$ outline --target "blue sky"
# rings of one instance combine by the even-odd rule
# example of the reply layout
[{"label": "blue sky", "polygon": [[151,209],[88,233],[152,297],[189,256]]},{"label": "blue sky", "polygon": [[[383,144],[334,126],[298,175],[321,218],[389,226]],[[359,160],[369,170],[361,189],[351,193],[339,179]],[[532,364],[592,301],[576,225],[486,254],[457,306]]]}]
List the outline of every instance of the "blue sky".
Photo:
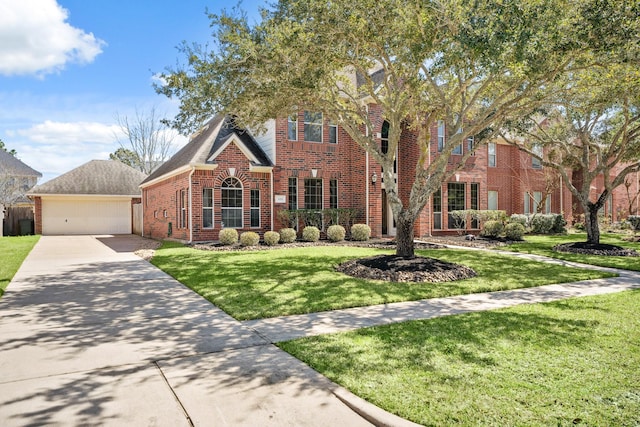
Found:
[{"label": "blue sky", "polygon": [[[237,3],[215,0],[0,0],[0,138],[9,149],[16,149],[21,160],[43,174],[42,183],[93,159],[105,159],[120,146],[116,135],[118,128],[116,116],[134,116],[136,109],[143,112],[155,107],[157,112],[170,116],[177,112],[177,103],[155,93],[152,86],[155,74],[183,59],[176,48],[182,41],[204,43],[212,41],[210,23],[205,11],[215,12],[232,7]],[[252,16],[258,16],[258,7],[266,3],[262,0],[244,0],[240,6]],[[176,149],[186,142],[186,138],[180,137],[175,140]]]}]

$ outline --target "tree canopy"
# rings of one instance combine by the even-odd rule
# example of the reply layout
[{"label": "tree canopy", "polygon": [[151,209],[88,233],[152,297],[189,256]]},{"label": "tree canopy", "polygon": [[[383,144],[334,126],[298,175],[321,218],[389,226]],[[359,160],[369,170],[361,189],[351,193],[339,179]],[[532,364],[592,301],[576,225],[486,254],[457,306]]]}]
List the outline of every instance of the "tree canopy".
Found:
[{"label": "tree canopy", "polygon": [[0,138],[0,149],[5,150],[3,151],[7,152],[12,155],[15,156],[17,155],[17,151],[14,149],[9,150],[5,145],[5,144]]},{"label": "tree canopy", "polygon": [[[512,118],[528,114],[543,105],[555,81],[573,70],[584,68],[595,60],[587,52],[608,52],[611,57],[630,54],[620,47],[629,31],[635,30],[636,21],[620,26],[618,15],[626,17],[634,11],[621,10],[619,2],[551,0],[464,1],[460,0],[419,1],[395,0],[281,0],[269,9],[262,10],[260,22],[251,25],[245,14],[237,8],[228,13],[210,14],[216,44],[211,48],[185,44],[181,49],[188,62],[163,74],[164,84],[157,91],[180,99],[180,112],[171,124],[184,132],[193,131],[207,118],[218,112],[233,114],[241,125],[258,128],[269,119],[287,116],[297,107],[319,111],[342,128],[382,166],[387,196],[398,225],[398,255],[413,256],[413,224],[432,194],[464,164],[472,152],[468,151],[453,167],[449,166],[451,152],[470,136],[475,137],[476,148],[487,142]],[[421,156],[415,169],[415,178],[409,200],[401,200],[392,176],[394,158],[401,134],[406,128],[415,132]],[[374,137],[381,123],[374,123],[366,109],[374,103],[389,124],[389,148],[384,154]],[[430,159],[430,128],[438,119],[444,122],[449,137],[437,156]],[[599,19],[594,9],[605,12],[606,19]],[[601,38],[606,26],[608,36],[606,44]]]},{"label": "tree canopy", "polygon": [[[557,90],[547,106],[537,114],[520,118],[513,124],[510,135],[504,135],[506,140],[540,160],[541,164],[554,169],[559,173],[584,212],[588,243],[599,243],[598,212],[616,187],[624,184],[628,175],[640,171],[640,69],[633,63],[599,65],[575,72],[556,82]],[[593,188],[602,188],[595,194]],[[595,184],[601,179],[601,187]]]}]

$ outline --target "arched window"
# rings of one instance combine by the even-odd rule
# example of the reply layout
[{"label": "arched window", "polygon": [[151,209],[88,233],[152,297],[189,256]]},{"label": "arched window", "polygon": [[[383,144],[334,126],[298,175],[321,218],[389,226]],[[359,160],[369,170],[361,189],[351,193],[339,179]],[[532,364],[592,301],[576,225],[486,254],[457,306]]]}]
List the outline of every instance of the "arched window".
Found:
[{"label": "arched window", "polygon": [[221,189],[221,219],[223,228],[243,228],[243,195],[242,184],[237,178],[229,177],[222,182]]},{"label": "arched window", "polygon": [[[382,125],[381,130],[381,150],[383,154],[387,154],[389,150],[389,122],[385,120]],[[394,174],[398,173],[397,172],[397,156],[394,156]],[[397,149],[396,152],[397,155]]]},{"label": "arched window", "polygon": [[381,150],[384,154],[388,153],[389,145],[389,140],[388,142],[389,134],[389,125],[388,121],[384,121],[381,128]]}]

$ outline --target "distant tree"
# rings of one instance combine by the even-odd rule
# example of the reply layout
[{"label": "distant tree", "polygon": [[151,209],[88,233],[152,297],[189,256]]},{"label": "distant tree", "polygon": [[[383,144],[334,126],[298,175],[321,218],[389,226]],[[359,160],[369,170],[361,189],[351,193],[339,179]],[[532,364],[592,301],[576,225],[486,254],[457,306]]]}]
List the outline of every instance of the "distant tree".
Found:
[{"label": "distant tree", "polygon": [[6,147],[4,142],[0,139],[0,149],[5,150],[3,151],[7,152],[15,157],[17,155],[17,151],[14,149],[8,150]]},{"label": "distant tree", "polygon": [[[598,244],[600,240],[598,213],[614,189],[624,184],[627,176],[640,170],[640,71],[636,64],[608,64],[582,70],[556,82],[555,96],[543,115],[529,116],[515,122],[510,133],[503,135],[506,140],[539,160],[541,164],[557,171],[583,210],[588,243]],[[543,151],[535,147],[544,147]],[[594,193],[596,187],[600,192]]]},{"label": "distant tree", "polygon": [[133,168],[138,170],[142,170],[140,163],[140,159],[138,155],[133,151],[129,149],[120,147],[114,152],[109,155],[110,160],[116,160],[121,162]]},{"label": "distant tree", "polygon": [[[124,151],[113,153],[113,156],[148,175],[156,169],[172,155],[172,144],[176,136],[176,132],[163,123],[157,112],[155,106],[147,112],[141,112],[136,109],[135,117],[121,116],[115,116],[121,132],[127,139],[123,142],[117,133],[116,136],[121,147]],[[133,158],[130,153],[135,154]]]},{"label": "distant tree", "polygon": [[[193,130],[216,111],[235,115],[240,125],[258,127],[269,119],[289,116],[296,107],[323,112],[326,118],[339,125],[382,167],[386,193],[397,225],[397,255],[408,257],[414,256],[414,223],[434,192],[465,164],[472,151],[467,151],[454,162],[451,154],[470,137],[475,137],[475,147],[483,145],[501,128],[508,118],[525,114],[541,104],[546,93],[541,90],[563,74],[588,62],[585,53],[601,40],[591,30],[604,20],[589,20],[595,0],[581,0],[577,3],[567,0],[528,0],[499,2],[450,0],[437,1],[371,0],[281,0],[262,12],[262,20],[253,26],[242,12],[211,16],[217,44],[213,50],[185,44],[182,49],[189,64],[163,74],[165,85],[156,89],[168,96],[180,98],[181,106],[173,125],[183,131]],[[409,198],[402,201],[393,176],[395,154],[403,130],[414,131],[420,153]],[[389,125],[388,149],[384,153],[375,137],[379,129],[367,112],[367,104],[375,104]],[[448,136],[436,157],[431,156],[431,128],[438,120],[443,122]],[[624,37],[612,37],[617,27],[612,24],[606,41],[613,44],[627,42]],[[612,12],[614,4],[599,5],[600,14]],[[382,70],[373,76],[371,70]]]}]

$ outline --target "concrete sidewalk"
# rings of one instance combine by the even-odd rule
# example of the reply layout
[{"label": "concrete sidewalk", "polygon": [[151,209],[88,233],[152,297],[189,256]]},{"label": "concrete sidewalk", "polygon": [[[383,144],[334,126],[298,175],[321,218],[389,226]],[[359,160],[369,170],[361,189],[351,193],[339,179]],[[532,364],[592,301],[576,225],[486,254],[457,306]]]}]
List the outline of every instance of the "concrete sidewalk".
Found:
[{"label": "concrete sidewalk", "polygon": [[301,362],[276,347],[167,275],[130,252],[136,245],[130,240],[137,237],[43,236],[28,256],[0,301],[0,426],[40,425],[167,425],[285,426],[371,425],[333,394],[338,387]]}]

